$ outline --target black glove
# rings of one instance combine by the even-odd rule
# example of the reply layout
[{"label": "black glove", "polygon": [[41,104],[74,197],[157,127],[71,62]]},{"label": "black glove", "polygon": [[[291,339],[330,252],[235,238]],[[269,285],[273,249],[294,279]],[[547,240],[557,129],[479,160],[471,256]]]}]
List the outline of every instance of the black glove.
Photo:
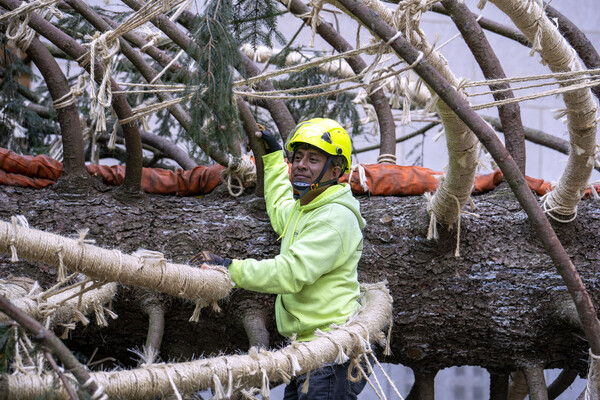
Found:
[{"label": "black glove", "polygon": [[189,263],[193,266],[198,267],[204,263],[214,265],[219,265],[228,268],[232,261],[231,259],[223,258],[207,251],[203,251],[196,255],[191,258]]},{"label": "black glove", "polygon": [[282,150],[282,148],[278,141],[274,135],[270,130],[265,128],[265,129],[261,130],[262,136],[259,138],[263,140],[263,141],[265,145],[265,149],[267,154],[272,153],[276,151]]}]

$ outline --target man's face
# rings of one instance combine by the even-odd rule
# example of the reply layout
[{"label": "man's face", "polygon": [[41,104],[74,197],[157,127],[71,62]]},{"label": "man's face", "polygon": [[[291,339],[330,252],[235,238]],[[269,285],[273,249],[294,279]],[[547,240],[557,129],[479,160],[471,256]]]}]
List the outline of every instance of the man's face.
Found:
[{"label": "man's face", "polygon": [[[327,156],[317,149],[315,148],[300,148],[295,151],[292,163],[291,173],[293,181],[299,181],[309,183],[313,183],[319,176],[327,160]],[[331,178],[331,165],[330,167],[322,179],[324,181]]]}]

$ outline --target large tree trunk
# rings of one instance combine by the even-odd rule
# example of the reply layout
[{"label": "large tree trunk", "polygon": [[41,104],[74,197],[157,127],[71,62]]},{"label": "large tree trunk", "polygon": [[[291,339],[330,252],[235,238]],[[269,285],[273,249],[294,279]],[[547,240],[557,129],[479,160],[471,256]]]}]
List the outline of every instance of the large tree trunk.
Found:
[{"label": "large tree trunk", "polygon": [[[577,324],[573,304],[563,282],[535,235],[524,213],[510,191],[502,186],[491,193],[474,197],[481,218],[463,216],[460,234],[461,258],[454,258],[457,234],[443,230],[438,242],[426,240],[429,220],[424,197],[359,197],[362,212],[368,224],[364,231],[365,245],[359,268],[360,281],[365,282],[387,280],[394,299],[394,321],[391,346],[394,355],[381,359],[410,366],[421,373],[431,373],[452,365],[479,365],[503,376],[518,367],[537,365],[586,371],[588,346]],[[26,215],[31,227],[72,237],[79,228],[89,228],[88,238],[105,248],[115,248],[130,253],[141,247],[162,252],[173,262],[184,262],[199,251],[208,250],[226,257],[262,259],[275,256],[280,248],[264,210],[264,200],[251,195],[231,199],[222,186],[208,196],[180,198],[150,195],[139,205],[122,204],[105,192],[89,197],[64,196],[49,190],[33,190],[2,186],[0,190],[0,218],[5,221],[18,214]],[[161,350],[162,359],[178,359],[248,349],[242,321],[235,317],[238,304],[247,299],[241,290],[234,290],[229,298],[221,303],[221,314],[205,308],[198,323],[187,322],[195,306],[161,295],[165,303],[165,330]],[[147,320],[137,301],[138,290],[123,287],[113,305],[119,317],[104,328],[78,326],[67,343],[86,358],[98,347],[96,358],[115,357],[121,365],[130,365],[133,356],[127,349],[142,346],[146,340]],[[597,276],[600,269],[600,245],[596,237],[600,224],[600,209],[590,200],[581,202],[577,220],[570,224],[554,226],[579,272],[597,308],[600,298]],[[33,265],[22,261],[11,264],[8,256],[0,259],[0,275],[32,275],[47,287],[53,280],[56,269],[40,264]],[[274,346],[283,339],[274,332],[273,310],[269,307],[267,323]],[[272,308],[273,296],[255,294],[253,300]]]}]

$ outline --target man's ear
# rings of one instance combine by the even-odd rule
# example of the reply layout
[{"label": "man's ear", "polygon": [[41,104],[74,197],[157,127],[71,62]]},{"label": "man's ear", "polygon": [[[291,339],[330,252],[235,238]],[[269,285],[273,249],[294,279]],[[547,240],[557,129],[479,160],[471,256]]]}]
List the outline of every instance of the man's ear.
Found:
[{"label": "man's ear", "polygon": [[342,170],[340,166],[333,166],[332,171],[332,177],[333,179],[337,178],[341,176]]}]

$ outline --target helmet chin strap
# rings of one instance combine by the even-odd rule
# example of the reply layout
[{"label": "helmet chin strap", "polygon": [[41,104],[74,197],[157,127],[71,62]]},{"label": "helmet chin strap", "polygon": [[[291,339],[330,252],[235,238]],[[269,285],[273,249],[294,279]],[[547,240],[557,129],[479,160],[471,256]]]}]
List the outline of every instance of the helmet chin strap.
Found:
[{"label": "helmet chin strap", "polygon": [[312,190],[316,190],[317,188],[338,182],[339,177],[329,180],[322,182],[320,181],[323,177],[325,173],[332,161],[333,156],[329,155],[327,159],[323,168],[320,174],[317,178],[313,183],[309,183],[300,181],[293,181],[292,184],[293,188],[299,193],[294,195],[295,200],[299,200],[310,191]]}]

